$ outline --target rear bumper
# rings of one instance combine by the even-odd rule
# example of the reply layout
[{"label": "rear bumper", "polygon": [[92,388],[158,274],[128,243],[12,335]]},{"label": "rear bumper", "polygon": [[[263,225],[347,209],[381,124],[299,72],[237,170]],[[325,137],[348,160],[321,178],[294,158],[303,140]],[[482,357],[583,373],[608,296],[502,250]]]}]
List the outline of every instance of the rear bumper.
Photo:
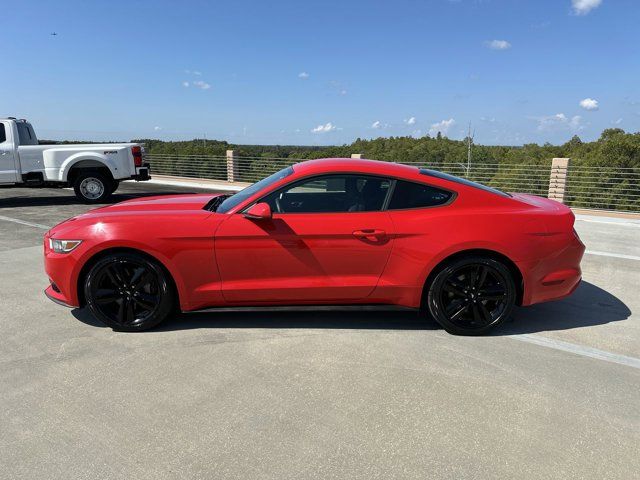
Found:
[{"label": "rear bumper", "polygon": [[136,174],[130,178],[136,181],[146,181],[151,180],[150,171],[150,165],[149,163],[145,163],[140,167],[136,167]]},{"label": "rear bumper", "polygon": [[524,291],[522,305],[530,305],[560,299],[571,295],[579,286],[581,279],[581,272],[580,263],[584,253],[585,247],[576,235],[571,235],[570,240],[566,246],[557,250],[552,256],[539,260],[519,263],[518,266],[523,273]]}]

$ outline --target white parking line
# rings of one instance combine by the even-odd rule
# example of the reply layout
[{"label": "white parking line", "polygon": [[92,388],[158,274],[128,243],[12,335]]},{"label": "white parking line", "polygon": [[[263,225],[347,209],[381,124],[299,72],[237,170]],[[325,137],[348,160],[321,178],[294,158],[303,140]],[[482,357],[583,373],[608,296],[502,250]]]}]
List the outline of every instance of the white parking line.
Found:
[{"label": "white parking line", "polygon": [[595,223],[612,225],[630,227],[636,227],[640,228],[640,222],[626,221],[622,220],[616,221],[610,220],[588,219],[584,218],[576,217],[576,221],[591,223]]},{"label": "white parking line", "polygon": [[621,254],[608,252],[594,251],[590,250],[586,250],[585,253],[589,255],[609,257],[640,261],[640,256],[629,255],[625,254]]},{"label": "white parking line", "polygon": [[10,217],[2,216],[0,214],[0,221],[6,221],[15,223],[40,229],[49,230],[51,227],[41,224],[26,221]]},{"label": "white parking line", "polygon": [[590,347],[583,346],[571,343],[531,334],[521,334],[517,335],[511,335],[507,337],[529,343],[571,353],[586,357],[592,358],[640,369],[640,359],[610,352]]}]

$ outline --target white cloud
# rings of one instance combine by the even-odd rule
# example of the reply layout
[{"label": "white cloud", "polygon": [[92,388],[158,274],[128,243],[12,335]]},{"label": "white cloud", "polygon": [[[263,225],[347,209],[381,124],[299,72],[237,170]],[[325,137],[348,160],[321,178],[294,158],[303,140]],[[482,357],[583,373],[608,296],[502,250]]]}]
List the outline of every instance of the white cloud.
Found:
[{"label": "white cloud", "polygon": [[162,130],[162,127],[158,126],[155,126],[154,129],[155,131],[159,131]]},{"label": "white cloud", "polygon": [[337,127],[330,122],[326,122],[328,123],[319,125],[311,130],[312,133],[327,133],[333,131],[337,129]]},{"label": "white cloud", "polygon": [[187,81],[183,81],[182,84],[182,86],[186,88],[190,86],[189,82]]},{"label": "white cloud", "polygon": [[339,92],[339,94],[343,96],[346,95],[348,94],[346,93],[348,93],[346,89],[341,89]]},{"label": "white cloud", "polygon": [[207,90],[211,88],[211,85],[206,82],[201,80],[197,80],[192,82],[193,85],[203,90]]},{"label": "white cloud", "polygon": [[592,10],[596,8],[602,4],[602,0],[572,0],[572,5],[574,14],[579,15],[587,15]]},{"label": "white cloud", "polygon": [[619,118],[613,122],[615,125],[619,125],[623,122],[623,118]]},{"label": "white cloud", "polygon": [[450,128],[456,123],[454,119],[450,117],[450,119],[442,121],[432,124],[428,134],[431,136],[436,136],[439,131],[443,135],[447,135]]},{"label": "white cloud", "polygon": [[554,115],[535,118],[538,122],[538,131],[551,131],[564,130],[577,131],[585,129],[582,123],[582,117],[578,115],[568,118],[564,113],[559,113]]},{"label": "white cloud", "polygon": [[311,76],[306,72],[304,71],[300,73],[299,72],[298,77],[301,79],[307,79]]},{"label": "white cloud", "polygon": [[416,118],[412,116],[412,117],[409,118],[404,120],[404,122],[408,125],[414,125],[416,122]]},{"label": "white cloud", "polygon": [[490,40],[492,41],[487,41],[485,42],[485,46],[491,49],[496,50],[506,50],[511,48],[511,43],[505,40]]},{"label": "white cloud", "polygon": [[582,108],[588,111],[595,111],[599,109],[599,105],[597,100],[591,98],[587,98],[580,101],[579,104]]},{"label": "white cloud", "polygon": [[390,127],[391,126],[387,123],[384,123],[380,121],[375,121],[371,126],[372,129],[386,129]]}]

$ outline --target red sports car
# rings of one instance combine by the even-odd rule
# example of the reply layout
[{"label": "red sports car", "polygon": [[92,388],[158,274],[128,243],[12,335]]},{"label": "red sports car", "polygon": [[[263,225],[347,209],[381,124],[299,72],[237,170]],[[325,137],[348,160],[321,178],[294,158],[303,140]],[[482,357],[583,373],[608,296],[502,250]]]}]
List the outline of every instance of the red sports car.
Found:
[{"label": "red sports car", "polygon": [[510,194],[436,171],[399,164],[366,160],[326,159],[300,163],[284,169],[234,194],[189,194],[141,198],[90,211],[62,223],[47,232],[44,239],[45,266],[51,282],[45,294],[54,301],[71,307],[87,306],[97,318],[115,330],[136,331],[154,327],[178,310],[186,312],[227,307],[343,305],[393,306],[419,310],[430,315],[449,332],[457,334],[482,334],[508,318],[514,305],[527,305],[561,298],[573,293],[581,279],[580,262],[585,248],[573,228],[574,215],[565,205],[533,195]]}]

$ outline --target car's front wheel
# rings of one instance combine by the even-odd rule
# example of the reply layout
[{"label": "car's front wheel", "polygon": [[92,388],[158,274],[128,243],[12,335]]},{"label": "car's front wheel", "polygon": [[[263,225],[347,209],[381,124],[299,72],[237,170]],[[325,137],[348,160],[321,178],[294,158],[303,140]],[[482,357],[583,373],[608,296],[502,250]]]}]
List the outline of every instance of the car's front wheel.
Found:
[{"label": "car's front wheel", "polygon": [[513,276],[508,268],[502,263],[492,258],[477,256],[470,256],[453,260],[439,269],[429,286],[426,297],[426,307],[436,321],[449,333],[460,335],[481,335],[505,321],[511,313],[516,299],[516,289]]},{"label": "car's front wheel", "polygon": [[84,290],[87,306],[96,318],[115,330],[122,331],[142,331],[156,326],[168,317],[173,311],[175,296],[168,274],[157,262],[135,253],[115,253],[100,259],[90,270],[84,282]]}]

